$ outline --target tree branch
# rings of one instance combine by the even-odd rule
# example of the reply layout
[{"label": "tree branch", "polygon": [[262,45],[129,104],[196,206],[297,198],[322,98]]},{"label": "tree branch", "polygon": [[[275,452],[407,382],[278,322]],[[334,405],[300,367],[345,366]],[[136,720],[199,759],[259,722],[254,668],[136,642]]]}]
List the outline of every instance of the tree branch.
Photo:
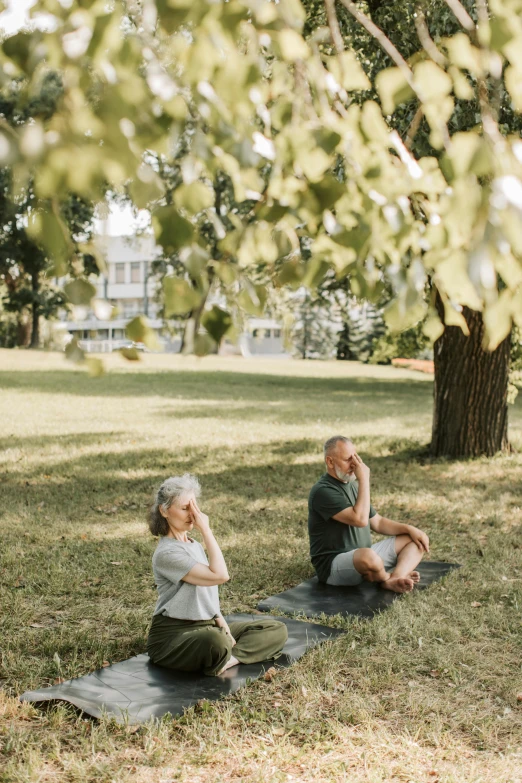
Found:
[{"label": "tree branch", "polygon": [[423,114],[423,108],[421,103],[417,109],[408,129],[404,142],[405,146],[410,151],[416,134],[420,126],[422,120]]},{"label": "tree branch", "polygon": [[356,20],[373,36],[395,64],[403,73],[410,87],[417,93],[414,83],[412,71],[407,63],[400,53],[391,41],[385,34],[369,17],[359,10],[355,4],[349,0],[340,0],[343,5]]},{"label": "tree branch", "polygon": [[468,32],[472,33],[476,31],[476,27],[474,21],[459,0],[444,0],[456,18],[464,29]]},{"label": "tree branch", "polygon": [[447,60],[439,50],[431,37],[422,5],[418,4],[415,10],[416,12],[414,18],[414,22],[419,40],[424,49],[431,59],[438,65],[442,67],[446,67]]},{"label": "tree branch", "polygon": [[325,0],[325,6],[328,25],[333,43],[337,52],[340,53],[344,50],[344,44],[335,9],[335,0]]},{"label": "tree branch", "polygon": [[[484,76],[479,76],[477,80],[478,97],[481,114],[483,128],[486,135],[493,145],[504,145],[504,140],[498,126],[497,116],[491,105],[487,81]],[[444,0],[463,28],[468,32],[473,43],[484,53],[484,47],[481,43],[478,34],[477,26],[473,20],[459,0]],[[477,10],[479,18],[481,22],[487,22],[489,18],[489,12],[487,4],[487,0],[477,0]]]}]

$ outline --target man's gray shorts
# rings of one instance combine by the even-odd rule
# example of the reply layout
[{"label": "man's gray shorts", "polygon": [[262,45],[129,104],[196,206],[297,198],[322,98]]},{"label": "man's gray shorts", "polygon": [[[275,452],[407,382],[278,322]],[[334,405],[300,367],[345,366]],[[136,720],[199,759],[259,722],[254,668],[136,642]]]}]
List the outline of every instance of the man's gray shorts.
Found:
[{"label": "man's gray shorts", "polygon": [[[354,586],[359,584],[363,581],[363,577],[355,568],[353,564],[354,555],[357,549],[337,555],[332,562],[330,575],[326,584],[337,586]],[[395,536],[390,536],[375,544],[370,548],[383,559],[384,569],[388,570],[396,566],[397,560],[397,555],[395,551]]]}]

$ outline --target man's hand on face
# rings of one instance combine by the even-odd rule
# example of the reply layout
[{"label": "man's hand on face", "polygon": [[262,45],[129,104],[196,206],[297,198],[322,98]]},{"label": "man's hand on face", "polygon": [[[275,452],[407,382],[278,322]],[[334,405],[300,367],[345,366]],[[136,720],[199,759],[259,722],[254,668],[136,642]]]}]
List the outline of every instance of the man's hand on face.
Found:
[{"label": "man's hand on face", "polygon": [[365,464],[357,453],[354,453],[353,458],[353,471],[359,483],[365,480],[369,480],[370,476],[370,468]]},{"label": "man's hand on face", "polygon": [[421,552],[429,553],[429,537],[422,531],[414,526],[408,525],[408,533],[413,542],[417,545]]}]

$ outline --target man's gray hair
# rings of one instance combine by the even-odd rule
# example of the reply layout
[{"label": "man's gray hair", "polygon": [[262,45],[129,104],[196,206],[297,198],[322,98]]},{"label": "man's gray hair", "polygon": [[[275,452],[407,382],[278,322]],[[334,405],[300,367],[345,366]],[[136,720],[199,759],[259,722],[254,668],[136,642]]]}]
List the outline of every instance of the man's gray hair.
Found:
[{"label": "man's gray hair", "polygon": [[328,456],[335,450],[337,443],[341,442],[346,443],[352,443],[352,440],[350,438],[340,435],[330,437],[325,443],[323,448],[325,461],[327,456]]},{"label": "man's gray hair", "polygon": [[190,473],[186,473],[181,476],[170,477],[163,482],[157,491],[153,505],[150,510],[149,515],[149,528],[152,534],[162,536],[168,533],[168,525],[166,520],[159,509],[161,505],[165,511],[181,496],[188,493],[194,493],[196,498],[200,496],[201,492],[201,487],[198,478]]}]

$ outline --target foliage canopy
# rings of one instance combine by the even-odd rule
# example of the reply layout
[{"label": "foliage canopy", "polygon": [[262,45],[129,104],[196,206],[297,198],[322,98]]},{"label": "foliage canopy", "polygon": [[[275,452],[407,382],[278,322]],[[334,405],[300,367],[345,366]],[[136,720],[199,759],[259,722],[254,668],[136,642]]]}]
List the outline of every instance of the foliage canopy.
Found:
[{"label": "foliage canopy", "polygon": [[[443,298],[445,323],[467,329],[462,307],[483,311],[488,349],[494,349],[522,319],[522,141],[506,134],[500,111],[522,112],[522,0],[482,0],[466,7],[456,0],[438,3],[454,21],[454,33],[432,38],[422,2],[414,15],[416,31],[404,56],[362,8],[349,1],[327,0],[319,10],[323,23],[306,29],[307,13],[299,0],[234,0],[209,3],[202,0],[71,0],[38,0],[31,14],[45,13],[48,31],[26,30],[3,40],[0,61],[3,89],[19,78],[28,100],[53,70],[62,74],[63,92],[56,112],[13,126],[0,124],[0,164],[12,168],[14,188],[23,188],[33,176],[36,203],[27,229],[52,259],[48,274],[59,277],[73,271],[74,243],[58,206],[71,194],[83,199],[102,200],[108,186],[119,192],[127,187],[136,206],[150,208],[155,237],[167,254],[178,254],[187,275],[165,278],[166,309],[176,314],[203,308],[210,287],[220,285],[232,311],[238,302],[247,312],[261,312],[266,298],[258,281],[260,267],[272,284],[315,287],[331,269],[339,279],[349,274],[353,293],[376,302],[386,286],[394,292],[385,316],[392,329],[406,328],[426,317],[425,331],[433,340],[443,329],[432,300],[425,295],[428,280]],[[391,67],[360,60],[361,46],[346,47],[339,20],[349,17],[353,27],[379,42]],[[218,307],[206,321],[207,331],[217,341],[234,326],[228,310]],[[455,112],[472,107],[475,124],[455,132]],[[178,175],[167,195],[159,168],[174,161]],[[135,339],[154,339],[145,318],[133,325]],[[233,198],[215,198],[219,181],[225,180]],[[428,132],[414,146],[416,133],[422,123]],[[368,4],[377,19],[380,3]]]}]

